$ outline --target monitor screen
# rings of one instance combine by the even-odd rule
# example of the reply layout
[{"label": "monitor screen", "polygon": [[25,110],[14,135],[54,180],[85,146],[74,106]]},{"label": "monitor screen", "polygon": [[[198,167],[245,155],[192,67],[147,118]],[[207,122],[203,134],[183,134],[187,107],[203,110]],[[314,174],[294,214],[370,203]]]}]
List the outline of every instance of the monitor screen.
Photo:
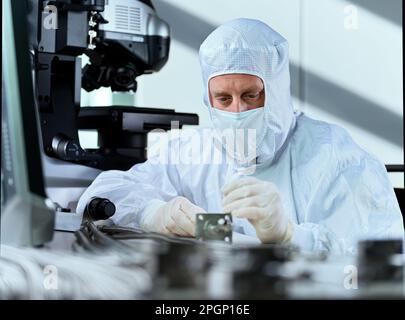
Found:
[{"label": "monitor screen", "polygon": [[54,218],[53,206],[46,198],[40,152],[40,143],[38,127],[38,116],[34,99],[33,83],[27,32],[27,20],[20,17],[26,17],[26,2],[6,0],[2,2],[3,16],[2,67],[2,143],[1,147],[2,155],[1,178],[1,240],[2,244],[29,245],[40,245],[52,238]]}]

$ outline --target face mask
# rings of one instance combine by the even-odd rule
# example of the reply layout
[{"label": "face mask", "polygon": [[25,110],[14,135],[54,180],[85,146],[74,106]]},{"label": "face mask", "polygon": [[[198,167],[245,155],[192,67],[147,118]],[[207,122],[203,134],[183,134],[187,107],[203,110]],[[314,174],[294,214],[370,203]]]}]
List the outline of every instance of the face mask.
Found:
[{"label": "face mask", "polygon": [[266,127],[264,123],[264,108],[262,107],[242,112],[229,112],[213,108],[211,110],[211,116],[214,128],[216,129],[216,138],[219,140],[229,156],[238,162],[250,162],[258,156],[257,151],[263,140],[266,131]]}]

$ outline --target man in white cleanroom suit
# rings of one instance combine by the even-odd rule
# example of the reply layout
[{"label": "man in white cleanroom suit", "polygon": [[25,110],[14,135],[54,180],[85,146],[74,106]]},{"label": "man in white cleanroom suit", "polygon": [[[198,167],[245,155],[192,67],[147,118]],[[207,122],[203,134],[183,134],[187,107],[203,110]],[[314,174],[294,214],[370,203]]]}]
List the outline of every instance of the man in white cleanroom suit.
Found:
[{"label": "man in white cleanroom suit", "polygon": [[[202,44],[199,53],[205,90],[204,101],[209,110],[212,123],[213,139],[207,139],[200,129],[193,134],[186,134],[170,140],[144,163],[135,165],[127,171],[112,170],[101,173],[80,198],[77,211],[82,213],[90,197],[106,197],[115,203],[117,211],[113,218],[115,224],[140,227],[147,231],[184,236],[195,236],[195,213],[206,212],[210,213],[231,212],[234,218],[234,231],[259,238],[264,243],[292,243],[304,250],[324,250],[334,253],[355,253],[357,240],[367,238],[403,238],[404,231],[401,213],[385,168],[380,161],[360,148],[343,128],[320,121],[314,120],[292,109],[287,40],[261,21],[237,18],[222,25],[212,32]],[[209,156],[216,152],[223,156],[221,161],[215,161]],[[183,161],[192,153],[192,162]],[[254,134],[245,139],[247,131]],[[170,156],[174,154],[178,156],[177,161]],[[195,144],[201,144],[198,153]]]}]

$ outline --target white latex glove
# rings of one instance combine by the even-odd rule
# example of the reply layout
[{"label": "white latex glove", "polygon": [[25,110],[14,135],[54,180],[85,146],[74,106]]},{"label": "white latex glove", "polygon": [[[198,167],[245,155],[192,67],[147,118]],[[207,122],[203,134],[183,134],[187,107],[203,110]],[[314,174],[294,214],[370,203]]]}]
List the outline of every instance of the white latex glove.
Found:
[{"label": "white latex glove", "polygon": [[233,181],[224,186],[222,190],[224,196],[222,204],[225,213],[231,213],[233,217],[247,218],[256,230],[258,238],[264,243],[286,243],[290,242],[293,232],[293,226],[292,222],[287,216],[284,211],[280,194],[276,187],[273,183],[259,180],[255,178],[250,177]]},{"label": "white latex glove", "polygon": [[141,228],[149,232],[155,232],[170,235],[175,235],[191,237],[195,236],[196,213],[205,213],[204,209],[197,206],[190,202],[187,198],[181,197],[175,197],[170,201],[151,210],[149,209],[147,213],[145,213],[140,223]]}]

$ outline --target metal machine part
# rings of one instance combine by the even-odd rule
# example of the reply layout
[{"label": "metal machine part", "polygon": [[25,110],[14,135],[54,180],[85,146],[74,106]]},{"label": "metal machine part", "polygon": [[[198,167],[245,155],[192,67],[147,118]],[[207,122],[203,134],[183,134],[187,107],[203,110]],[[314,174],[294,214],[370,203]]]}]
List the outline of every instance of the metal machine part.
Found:
[{"label": "metal machine part", "polygon": [[[148,239],[158,242],[161,249],[158,259],[159,276],[155,279],[153,297],[166,298],[181,298],[258,299],[295,299],[310,298],[314,299],[333,298],[349,298],[354,299],[386,297],[403,298],[403,278],[398,276],[397,270],[404,268],[402,245],[396,241],[359,242],[359,260],[356,265],[355,256],[330,256],[323,252],[301,252],[297,247],[286,245],[258,245],[246,244],[230,245],[222,241],[210,241],[204,242],[192,239],[148,233],[136,229],[110,226],[99,229],[114,239],[122,241]],[[360,280],[357,285],[357,269],[361,278],[363,263],[369,264],[367,270],[377,272],[381,277],[369,277],[367,284]],[[386,262],[391,266],[387,269],[383,266]],[[391,268],[395,260],[396,270]],[[353,270],[353,275],[347,272]]]},{"label": "metal machine part", "polygon": [[404,281],[404,268],[402,259],[403,247],[403,241],[399,239],[397,240],[368,240],[360,241],[358,245],[358,252],[359,282],[363,285],[367,285],[371,283],[382,282],[394,282],[399,283]]},{"label": "metal machine part", "polygon": [[196,219],[196,239],[205,241],[208,240],[215,240],[224,241],[230,243],[232,242],[232,216],[229,214],[213,214],[209,213],[207,214],[197,214]]},{"label": "metal machine part", "polygon": [[232,274],[233,292],[233,298],[241,299],[252,298],[250,299],[261,298],[285,298],[287,295],[287,287],[291,281],[296,280],[297,276],[292,277],[288,277],[283,274],[283,270],[286,264],[292,260],[298,251],[295,247],[280,245],[263,245],[257,245],[237,246],[232,248],[234,260],[234,266]]},{"label": "metal machine part", "polygon": [[[127,170],[135,163],[146,161],[147,133],[156,129],[168,130],[178,128],[180,129],[184,124],[198,124],[198,119],[194,114],[186,113],[178,113],[173,110],[167,109],[163,109],[117,106],[113,107],[81,107],[77,119],[77,123],[78,129],[96,129],[98,133],[98,141],[99,149],[88,149],[84,150],[75,148],[70,149],[65,148],[68,152],[58,154],[65,159],[80,161],[80,159],[88,159],[87,164],[104,170],[112,168],[118,168],[122,170]],[[79,156],[76,155],[79,149]]]},{"label": "metal machine part", "polygon": [[[155,280],[152,297],[161,299],[172,298],[178,299],[185,298],[244,298],[249,297],[264,298],[287,297],[286,286],[292,281],[303,276],[303,272],[286,275],[282,272],[286,264],[293,260],[298,251],[295,247],[275,245],[230,245],[223,241],[214,241],[202,242],[198,240],[143,232],[136,229],[112,226],[99,229],[116,240],[125,242],[129,240],[138,241],[142,239],[149,239],[159,243],[158,266],[158,273]],[[217,215],[214,225],[217,224],[218,216]]]},{"label": "metal machine part", "polygon": [[89,33],[90,37],[89,49],[86,53],[90,58],[91,63],[83,69],[83,88],[89,92],[102,86],[109,87],[114,91],[126,91],[131,90],[136,91],[136,76],[157,71],[166,63],[168,58],[170,39],[170,30],[168,24],[157,16],[153,7],[150,2],[144,3],[140,1],[127,0],[111,1],[106,5],[102,13],[92,12],[89,23],[90,27]]},{"label": "metal machine part", "polygon": [[[75,233],[76,241],[72,244],[77,258],[90,255],[99,258],[93,262],[96,268],[100,259],[105,261],[102,268],[97,269],[88,267],[94,272],[85,282],[86,288],[96,288],[98,278],[101,282],[108,277],[129,276],[125,271],[138,270],[142,276],[136,279],[142,283],[133,283],[133,292],[140,292],[143,299],[325,299],[404,298],[403,281],[393,278],[388,273],[384,280],[371,280],[365,285],[347,280],[350,275],[345,271],[357,269],[355,256],[336,256],[314,253],[300,252],[297,248],[283,245],[233,245],[220,241],[211,241],[203,242],[195,239],[169,236],[145,232],[139,229],[114,226],[97,225],[91,221],[85,221],[80,229]],[[35,298],[43,298],[43,277],[33,277],[28,269],[31,282],[30,290],[21,290],[21,275],[12,277],[6,271],[8,290],[17,289],[16,293],[28,299]],[[64,252],[66,259],[57,264],[63,272],[68,271],[72,281],[80,281],[87,272],[79,272],[83,267],[87,269],[88,264],[78,264],[80,259],[75,259],[76,267],[69,263],[71,253]],[[61,289],[54,292],[48,292],[49,298],[58,297],[65,292],[66,284],[61,282]],[[396,252],[396,243],[380,245],[380,249],[385,246],[385,251]],[[95,289],[87,293],[95,297],[112,292]],[[116,275],[110,275],[117,265],[125,268]],[[129,296],[120,291],[115,291],[115,298],[125,298]],[[80,297],[69,291],[67,297],[74,299]],[[77,293],[87,292],[78,286]],[[5,262],[0,260],[0,270]],[[42,253],[38,251],[35,256],[40,257]],[[402,254],[401,266],[404,267]],[[49,259],[47,264],[53,264]]]},{"label": "metal machine part", "polygon": [[103,252],[99,250],[111,249],[119,251],[122,253],[129,252],[130,256],[135,248],[138,253],[145,255],[144,260],[155,263],[152,270],[148,270],[153,274],[152,289],[149,294],[149,298],[162,299],[173,298],[177,299],[194,297],[195,298],[201,298],[205,296],[206,278],[208,270],[208,263],[206,247],[200,242],[193,239],[174,237],[151,233],[147,233],[137,229],[103,225],[97,226],[91,221],[85,221],[80,229],[75,234],[77,240],[74,246],[76,252],[82,248],[87,251],[94,252]]},{"label": "metal machine part", "polygon": [[[76,1],[70,0],[40,1],[28,0],[29,6],[28,19],[31,25],[30,36],[30,45],[34,54],[34,64],[37,105],[39,112],[44,152],[49,157],[104,170],[115,169],[128,170],[133,164],[146,161],[146,149],[147,132],[157,128],[166,130],[171,128],[170,121],[177,121],[179,130],[185,124],[198,124],[198,116],[194,114],[177,113],[172,110],[113,106],[94,108],[80,107],[80,88],[91,91],[102,86],[111,88],[112,91],[136,92],[136,77],[158,71],[163,67],[168,58],[170,42],[169,26],[157,16],[150,1],[146,0],[110,0]],[[78,133],[79,129],[97,129],[99,138],[99,148],[90,150],[81,148]],[[82,69],[80,55],[85,53],[90,59],[90,63]],[[128,129],[128,121],[134,124]]]},{"label": "metal machine part", "polygon": [[208,272],[208,263],[206,247],[200,244],[166,242],[162,242],[160,251],[158,257],[158,272],[156,280],[154,284],[154,298],[159,299],[178,299],[203,298],[206,293],[206,280]]}]

